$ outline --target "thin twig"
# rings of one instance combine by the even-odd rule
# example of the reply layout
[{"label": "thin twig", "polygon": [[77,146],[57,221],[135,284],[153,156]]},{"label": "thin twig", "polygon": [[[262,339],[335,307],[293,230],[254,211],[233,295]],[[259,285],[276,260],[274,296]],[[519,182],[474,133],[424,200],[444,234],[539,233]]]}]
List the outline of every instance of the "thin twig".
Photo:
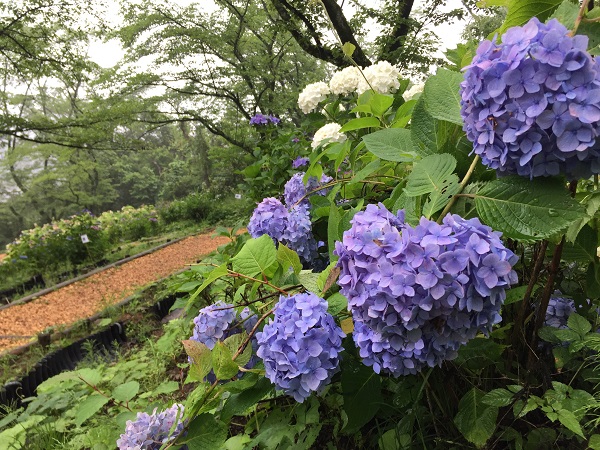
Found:
[{"label": "thin twig", "polygon": [[450,210],[456,201],[458,197],[462,192],[469,181],[476,167],[476,166],[480,159],[480,155],[476,155],[471,164],[468,170],[460,184],[459,191],[455,194],[452,197],[438,218],[437,222],[441,223],[443,219]]}]

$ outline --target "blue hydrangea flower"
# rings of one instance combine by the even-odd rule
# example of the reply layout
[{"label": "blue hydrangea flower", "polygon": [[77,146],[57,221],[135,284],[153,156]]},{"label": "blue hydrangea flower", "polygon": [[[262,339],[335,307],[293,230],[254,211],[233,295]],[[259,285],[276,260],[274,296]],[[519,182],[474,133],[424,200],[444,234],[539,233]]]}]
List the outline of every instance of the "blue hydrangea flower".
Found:
[{"label": "blue hydrangea flower", "polygon": [[550,298],[546,312],[544,325],[556,328],[566,329],[569,316],[574,312],[576,312],[576,308],[573,299],[564,298],[560,292],[556,291]]},{"label": "blue hydrangea flower", "polygon": [[[245,331],[249,335],[258,321],[257,316],[247,307],[242,310],[238,316],[236,313],[233,304],[229,304],[222,301],[219,301],[200,310],[198,316],[193,320],[194,326],[193,333],[190,339],[202,343],[212,350],[218,341],[223,341],[228,337]],[[253,355],[250,360],[245,366],[247,368],[253,368],[258,359]],[[211,370],[206,379],[211,383],[215,380],[214,372]],[[251,345],[255,353],[257,349],[256,339],[255,335],[251,340]],[[188,360],[191,364],[193,361],[188,356]]]},{"label": "blue hydrangea flower", "polygon": [[525,26],[511,28],[503,35],[501,44],[491,41],[482,41],[471,64],[466,69],[461,88],[461,111],[467,136],[473,143],[474,153],[480,155],[484,164],[496,170],[500,174],[515,174],[531,177],[563,174],[572,179],[589,177],[600,172],[600,145],[595,142],[600,129],[600,64],[586,52],[588,37],[581,35],[571,37],[567,29],[555,19],[544,24],[534,17]]},{"label": "blue hydrangea flower", "polygon": [[287,297],[281,296],[275,308],[274,317],[265,326],[262,332],[257,333],[258,348],[257,355],[263,360],[267,378],[285,393],[294,397],[296,401],[302,402],[314,392],[319,392],[330,383],[333,375],[339,371],[339,366],[342,338],[346,336],[327,311],[327,301],[311,293],[302,293]]},{"label": "blue hydrangea flower", "polygon": [[258,113],[252,117],[249,121],[250,125],[255,125],[259,126],[264,125],[268,125],[270,121],[274,126],[278,124],[282,121],[281,120],[275,116],[269,115],[266,116],[260,113]]},{"label": "blue hydrangea flower", "polygon": [[422,217],[416,228],[404,223],[404,211],[393,214],[381,205],[367,205],[366,211],[355,214],[350,230],[344,232],[342,243],[337,241],[335,253],[339,256],[338,266],[341,270],[338,281],[342,294],[346,296],[355,326],[353,337],[365,364],[371,366],[378,373],[382,372],[397,376],[417,373],[425,367],[433,367],[456,356],[458,348],[481,332],[487,334],[501,319],[499,312],[506,296],[505,289],[517,282],[516,273],[512,269],[518,258],[501,243],[500,234],[481,224],[478,219],[466,220],[457,215],[447,215],[441,225]]},{"label": "blue hydrangea flower", "polygon": [[310,218],[310,212],[308,207],[302,204],[290,208],[288,224],[281,241],[289,248],[295,251],[299,256],[302,262],[308,264],[315,259],[318,258],[317,243],[312,233],[312,224]]},{"label": "blue hydrangea flower", "polygon": [[289,219],[289,214],[285,206],[278,200],[272,197],[264,199],[255,209],[250,220],[248,227],[248,231],[253,238],[257,238],[265,234],[269,235],[274,241],[280,241],[287,227]]},{"label": "blue hydrangea flower", "polygon": [[315,194],[319,195],[326,196],[329,190],[327,189],[318,189],[323,185],[333,180],[332,178],[324,174],[323,174],[319,182],[316,177],[310,177],[306,186],[303,181],[305,174],[304,172],[298,172],[292,176],[292,178],[284,185],[284,197],[286,205],[290,208],[297,204],[310,205],[307,195],[314,191]]},{"label": "blue hydrangea flower", "polygon": [[292,161],[292,168],[295,169],[299,169],[297,168],[303,167],[309,164],[309,158],[305,157],[298,157]]},{"label": "blue hydrangea flower", "polygon": [[[151,415],[144,413],[137,413],[137,417],[135,421],[129,420],[126,423],[125,433],[123,433],[117,441],[118,450],[159,450],[165,444],[175,440],[182,433],[184,426],[182,419],[184,410],[184,406],[176,403],[172,407],[158,413],[156,407]],[[177,424],[172,433],[168,433],[176,422]]]}]

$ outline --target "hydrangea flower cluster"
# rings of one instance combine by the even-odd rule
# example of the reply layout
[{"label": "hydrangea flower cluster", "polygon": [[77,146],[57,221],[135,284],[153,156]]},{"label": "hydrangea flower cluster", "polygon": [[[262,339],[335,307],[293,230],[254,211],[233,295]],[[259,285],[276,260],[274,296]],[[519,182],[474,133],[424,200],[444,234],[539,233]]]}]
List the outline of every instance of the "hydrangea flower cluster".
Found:
[{"label": "hydrangea flower cluster", "polygon": [[384,94],[396,92],[400,86],[399,77],[400,79],[400,72],[398,68],[386,61],[380,61],[372,65],[363,69],[363,75],[359,79],[357,87],[357,93],[360,94],[372,88],[376,93]]},{"label": "hydrangea flower cluster", "polygon": [[324,144],[333,142],[337,142],[341,143],[346,141],[347,138],[345,134],[340,132],[342,126],[336,123],[328,123],[320,128],[315,132],[311,146],[314,149]]},{"label": "hydrangea flower cluster", "polygon": [[569,316],[574,312],[576,312],[576,308],[573,299],[564,298],[560,292],[556,291],[553,296],[550,297],[546,312],[544,325],[566,330]]},{"label": "hydrangea flower cluster", "polygon": [[248,228],[249,234],[254,238],[267,234],[276,241],[281,240],[287,226],[289,218],[289,213],[285,207],[278,199],[271,197],[263,199],[254,210],[249,223]]},{"label": "hydrangea flower cluster", "polygon": [[194,324],[193,334],[190,339],[202,343],[212,350],[218,341],[222,341],[230,336],[242,332],[241,328],[237,325],[241,322],[247,333],[249,333],[257,322],[257,317],[249,308],[245,308],[238,317],[235,311],[233,304],[229,304],[219,300],[218,302],[201,309],[198,316],[193,320]]},{"label": "hydrangea flower cluster", "polygon": [[292,207],[298,203],[308,206],[310,206],[310,202],[305,196],[313,191],[317,195],[326,196],[329,190],[330,189],[322,189],[314,191],[323,185],[333,180],[333,178],[323,174],[319,182],[316,177],[310,177],[306,186],[303,181],[306,172],[298,172],[292,176],[284,186],[284,199],[287,206]]},{"label": "hydrangea flower cluster", "polygon": [[474,152],[481,156],[483,163],[503,174],[515,174],[531,177],[556,175],[561,173],[572,179],[591,176],[600,173],[600,146],[595,143],[600,128],[600,65],[586,50],[589,38],[581,35],[570,36],[567,29],[554,18],[545,25],[534,17],[525,26],[511,28],[503,35],[501,45],[491,41],[482,41],[472,62],[466,69],[464,80],[461,85],[461,111],[467,136],[473,143]]},{"label": "hydrangea flower cluster", "polygon": [[[117,441],[118,450],[159,450],[166,443],[173,441],[180,435],[183,430],[184,426],[182,419],[184,410],[184,406],[176,403],[170,408],[158,413],[156,407],[151,415],[144,413],[137,413],[137,417],[135,421],[128,420],[126,423],[125,433],[123,433]],[[171,434],[168,433],[177,420],[177,425]]]},{"label": "hydrangea flower cluster", "polygon": [[274,125],[280,124],[281,120],[275,116],[271,115],[266,115],[266,116],[260,113],[258,113],[252,117],[249,121],[250,125],[255,125],[259,126],[263,125],[267,125],[270,123],[269,122]]},{"label": "hydrangea flower cluster", "polygon": [[262,332],[257,333],[258,349],[257,354],[263,360],[267,377],[277,388],[294,397],[295,401],[302,402],[314,392],[318,392],[331,382],[332,376],[339,371],[340,352],[342,351],[342,338],[346,336],[327,311],[328,306],[325,300],[312,293],[303,293],[288,297],[281,297],[275,308],[274,317],[265,326]]},{"label": "hydrangea flower cluster", "polygon": [[295,251],[303,262],[309,263],[317,257],[318,250],[316,241],[312,233],[312,223],[311,223],[309,206],[300,204],[291,208],[289,214],[289,222],[283,236],[282,241],[286,246]]},{"label": "hydrangea flower cluster", "polygon": [[317,109],[318,104],[326,99],[330,92],[329,87],[325,82],[318,82],[307,85],[299,95],[298,104],[301,110],[306,114],[307,114]]},{"label": "hydrangea flower cluster", "polygon": [[424,83],[419,83],[413,85],[402,94],[403,100],[408,101],[412,99],[417,95],[423,92],[424,88]]},{"label": "hydrangea flower cluster", "polygon": [[338,95],[348,95],[356,91],[358,86],[359,81],[362,77],[360,70],[354,66],[349,66],[335,73],[332,77],[329,83],[329,87],[332,93]]},{"label": "hydrangea flower cluster", "polygon": [[340,258],[338,264],[341,270],[338,282],[342,292],[348,299],[355,326],[353,337],[365,364],[372,367],[376,373],[384,372],[396,376],[414,374],[428,366],[433,367],[456,356],[458,348],[481,332],[489,333],[493,325],[501,320],[499,312],[506,296],[505,289],[517,282],[516,272],[511,269],[519,258],[502,244],[499,233],[493,231],[475,218],[466,220],[457,215],[447,215],[440,225],[423,217],[415,228],[405,223],[403,211],[393,214],[381,205],[367,205],[366,211],[357,213],[353,218],[351,229],[343,233],[343,242],[336,242],[336,253]]},{"label": "hydrangea flower cluster", "polygon": [[299,169],[297,168],[303,167],[308,165],[310,160],[306,157],[298,157],[292,161],[292,168],[295,169]]}]

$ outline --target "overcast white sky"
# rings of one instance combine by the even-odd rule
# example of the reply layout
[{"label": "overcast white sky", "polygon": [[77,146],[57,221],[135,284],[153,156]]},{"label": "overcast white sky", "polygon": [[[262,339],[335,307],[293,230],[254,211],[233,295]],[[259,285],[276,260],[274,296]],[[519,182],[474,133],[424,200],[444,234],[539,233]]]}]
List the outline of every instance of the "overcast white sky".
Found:
[{"label": "overcast white sky", "polygon": [[[116,39],[106,43],[96,42],[90,46],[89,53],[92,60],[101,66],[106,68],[115,66],[120,61],[124,54],[123,50]],[[445,49],[455,47],[460,40],[460,35],[465,24],[463,21],[462,23],[444,24],[434,29],[436,33],[440,38],[440,56]],[[170,0],[171,3],[183,6],[196,2],[202,2],[203,7],[209,11],[216,8],[212,0]],[[447,11],[452,9],[461,7],[461,0],[449,0],[447,6],[443,9]],[[112,15],[111,19],[116,23],[119,23],[117,2],[115,0],[115,8],[111,9]],[[413,10],[421,9],[427,2],[427,0],[416,0]]]}]

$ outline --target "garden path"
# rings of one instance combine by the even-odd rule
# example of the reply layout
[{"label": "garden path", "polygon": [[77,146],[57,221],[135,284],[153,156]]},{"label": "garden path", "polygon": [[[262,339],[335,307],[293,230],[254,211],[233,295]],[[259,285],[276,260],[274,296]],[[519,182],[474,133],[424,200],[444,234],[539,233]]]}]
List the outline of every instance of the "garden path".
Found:
[{"label": "garden path", "polygon": [[65,326],[86,318],[103,309],[124,299],[141,287],[171,274],[191,263],[196,262],[199,257],[208,254],[229,241],[227,237],[218,237],[209,233],[189,237],[149,254],[125,263],[117,267],[113,267],[39,297],[28,303],[17,305],[0,311],[0,352],[26,344],[31,338],[11,339],[3,339],[2,336],[35,336],[49,326]]}]

